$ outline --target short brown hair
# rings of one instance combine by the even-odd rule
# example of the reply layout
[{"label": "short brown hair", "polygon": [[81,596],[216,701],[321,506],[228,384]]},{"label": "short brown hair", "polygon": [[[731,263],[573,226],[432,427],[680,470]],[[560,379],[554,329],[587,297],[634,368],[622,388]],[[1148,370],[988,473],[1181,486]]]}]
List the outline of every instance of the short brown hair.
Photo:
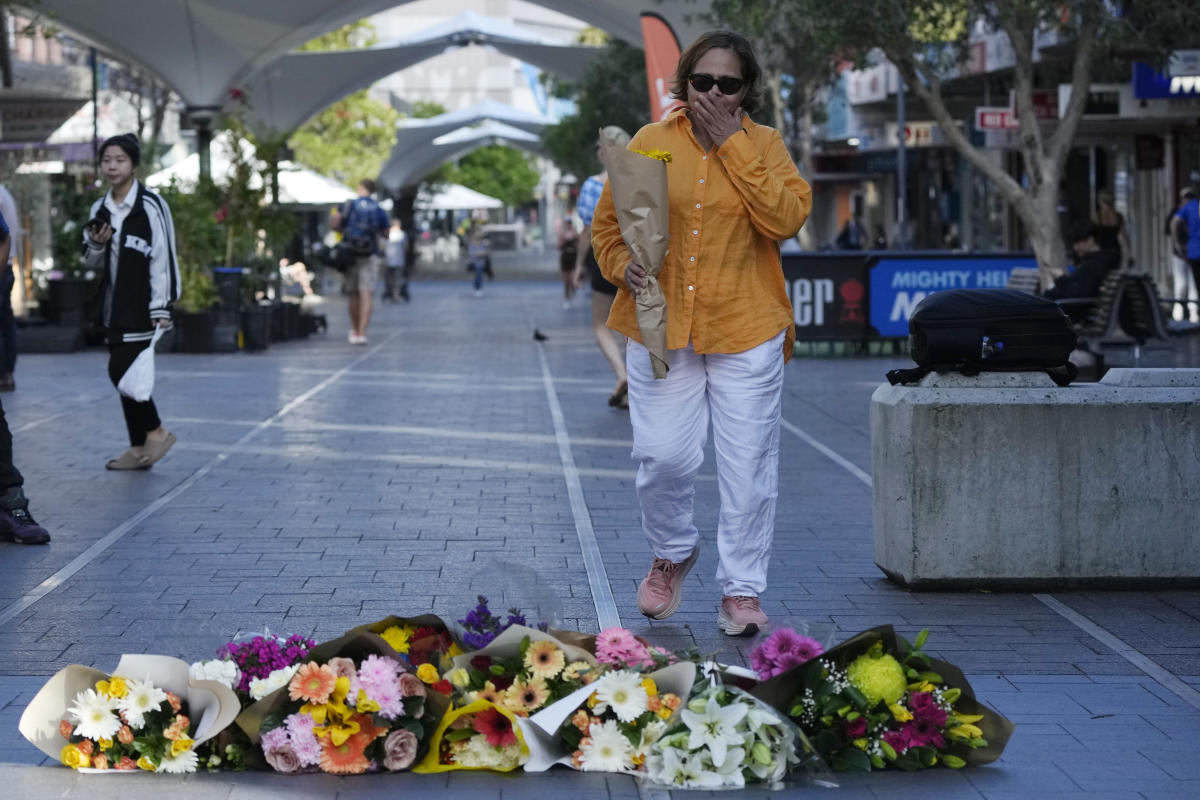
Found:
[{"label": "short brown hair", "polygon": [[365,178],[360,181],[360,186],[366,190],[368,194],[375,194],[377,187],[376,182],[368,178]]},{"label": "short brown hair", "polygon": [[751,43],[744,36],[728,30],[712,30],[700,35],[680,57],[671,85],[671,97],[686,101],[688,79],[700,59],[710,50],[719,48],[732,51],[740,62],[743,80],[747,83],[741,105],[742,109],[750,115],[762,107],[761,69]]}]

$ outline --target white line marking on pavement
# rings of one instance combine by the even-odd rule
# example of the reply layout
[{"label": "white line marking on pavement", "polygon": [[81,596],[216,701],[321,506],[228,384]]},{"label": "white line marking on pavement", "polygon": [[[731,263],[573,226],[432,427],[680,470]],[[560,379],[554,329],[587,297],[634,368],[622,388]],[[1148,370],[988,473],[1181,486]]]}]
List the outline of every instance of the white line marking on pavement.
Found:
[{"label": "white line marking on pavement", "polygon": [[599,549],[579,478],[580,474],[575,464],[569,436],[544,348],[539,341],[537,350],[541,365],[546,396],[554,426],[565,481],[590,588],[597,614],[599,630],[620,626],[621,622],[604,564]]},{"label": "white line marking on pavement", "polygon": [[[1190,686],[1163,667],[1106,629],[1051,595],[1034,593],[1033,597],[1087,634],[1096,639],[1189,705],[1200,710],[1200,692]],[[783,427],[845,469],[869,487],[873,486],[872,476],[786,420],[782,420]]]},{"label": "white line marking on pavement", "polygon": [[781,423],[784,428],[845,469],[869,487],[873,485],[871,476],[854,464],[820,442],[804,431],[785,419],[781,419]]},{"label": "white line marking on pavement", "polygon": [[287,403],[271,416],[248,431],[224,452],[220,453],[167,492],[113,529],[30,591],[0,611],[0,625],[6,624],[88,565],[107,549],[115,544],[146,519],[165,506],[230,457],[230,453],[252,440],[281,418],[332,384],[399,335],[402,331],[397,331],[310,389]]},{"label": "white line marking on pavement", "polygon": [[1194,708],[1200,710],[1200,692],[1190,686],[1166,669],[1087,617],[1050,595],[1034,593],[1033,597],[1111,649],[1134,666]]}]

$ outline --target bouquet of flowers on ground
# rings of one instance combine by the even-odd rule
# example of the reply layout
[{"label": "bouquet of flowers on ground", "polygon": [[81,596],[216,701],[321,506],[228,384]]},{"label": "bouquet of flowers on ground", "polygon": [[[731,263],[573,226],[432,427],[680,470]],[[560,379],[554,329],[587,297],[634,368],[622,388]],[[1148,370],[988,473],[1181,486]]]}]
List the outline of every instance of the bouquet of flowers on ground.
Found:
[{"label": "bouquet of flowers on ground", "polygon": [[[517,608],[509,608],[505,617],[498,616],[490,610],[487,597],[483,595],[477,595],[478,604],[462,619],[457,622],[462,626],[461,637],[463,645],[469,650],[478,650],[487,646],[507,628],[514,625],[527,626],[526,616]],[[546,631],[548,626],[545,622],[539,622],[536,626],[537,630]]]},{"label": "bouquet of flowers on ground", "polygon": [[[634,772],[642,768],[650,749],[666,731],[669,723],[690,691],[695,678],[695,664],[682,663],[646,674],[624,669],[607,672],[588,687],[586,699],[558,729],[557,735],[569,757],[569,764],[583,771]],[[578,693],[562,703],[581,698]],[[529,721],[535,724],[543,721],[535,717]],[[550,716],[555,709],[548,709],[544,714]]]},{"label": "bouquet of flowers on ground", "polygon": [[449,710],[432,737],[433,743],[422,762],[412,769],[417,773],[432,773],[456,770],[488,770],[504,772],[514,770],[524,762],[529,752],[512,712],[487,700],[476,700],[461,708]]},{"label": "bouquet of flowers on ground", "polygon": [[645,759],[644,774],[649,780],[675,788],[704,789],[740,788],[749,783],[764,783],[777,788],[802,763],[806,769],[822,769],[811,748],[795,725],[778,712],[740,689],[713,683],[694,695],[680,712],[678,721],[655,741]]},{"label": "bouquet of flowers on ground", "polygon": [[526,717],[570,694],[595,678],[598,667],[595,658],[582,648],[566,644],[547,633],[514,624],[507,628],[483,649],[453,658],[454,668],[446,676],[455,689],[456,702],[461,705],[479,700],[486,700],[518,717]]},{"label": "bouquet of flowers on ground", "polygon": [[788,627],[778,627],[767,636],[750,654],[750,663],[761,682],[781,674],[822,654],[826,648],[820,641]]},{"label": "bouquet of flowers on ground", "polygon": [[218,659],[195,662],[191,667],[193,677],[219,681],[233,688],[246,703],[258,700],[288,683],[296,669],[315,645],[313,641],[297,634],[283,639],[268,632],[248,638],[237,637],[219,648],[217,652]]},{"label": "bouquet of flowers on ground", "polygon": [[[170,657],[125,655],[111,675],[76,664],[62,669],[42,688],[21,717],[20,730],[39,749],[75,769],[102,770],[140,770],[169,773],[195,772],[199,762],[194,748],[230,724],[240,704],[227,686],[210,681],[189,679],[187,663]],[[49,734],[48,728],[55,729],[57,736]]]},{"label": "bouquet of flowers on ground", "polygon": [[869,630],[827,651],[820,657],[760,684],[753,693],[796,719],[823,758],[837,771],[865,771],[888,768],[916,770],[937,766],[956,768],[987,763],[999,757],[1012,731],[1012,723],[978,703],[964,675],[952,665],[930,658],[922,649],[929,633],[923,630],[913,644],[896,635],[890,625]]},{"label": "bouquet of flowers on ground", "polygon": [[[423,665],[430,664],[436,671],[449,670],[450,659],[464,652],[450,633],[442,619],[434,615],[423,615],[415,617],[390,616],[376,622],[360,626],[348,631],[347,636],[362,633],[378,634],[401,658],[404,664],[412,671],[417,672]],[[447,687],[443,694],[451,693]]]},{"label": "bouquet of flowers on ground", "polygon": [[310,650],[308,660],[299,666],[289,683],[244,711],[236,720],[253,742],[259,744],[266,763],[277,772],[320,771],[337,774],[357,774],[379,769],[397,771],[409,768],[419,757],[426,742],[447,708],[448,700],[442,695],[427,693],[425,685],[405,664],[405,659],[375,633],[354,632]]}]

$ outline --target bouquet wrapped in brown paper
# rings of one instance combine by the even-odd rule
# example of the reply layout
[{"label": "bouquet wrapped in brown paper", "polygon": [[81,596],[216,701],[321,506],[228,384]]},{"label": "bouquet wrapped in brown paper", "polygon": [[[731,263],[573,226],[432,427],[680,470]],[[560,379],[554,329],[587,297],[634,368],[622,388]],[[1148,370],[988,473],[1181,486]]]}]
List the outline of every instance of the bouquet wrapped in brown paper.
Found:
[{"label": "bouquet wrapped in brown paper", "polygon": [[601,129],[599,136],[600,158],[607,170],[618,223],[623,239],[634,261],[645,269],[647,276],[647,287],[634,295],[636,314],[643,344],[650,353],[654,377],[664,379],[669,369],[666,337],[667,329],[667,306],[658,278],[669,244],[669,205],[666,162],[670,161],[670,154],[664,151],[640,152],[626,149]]}]

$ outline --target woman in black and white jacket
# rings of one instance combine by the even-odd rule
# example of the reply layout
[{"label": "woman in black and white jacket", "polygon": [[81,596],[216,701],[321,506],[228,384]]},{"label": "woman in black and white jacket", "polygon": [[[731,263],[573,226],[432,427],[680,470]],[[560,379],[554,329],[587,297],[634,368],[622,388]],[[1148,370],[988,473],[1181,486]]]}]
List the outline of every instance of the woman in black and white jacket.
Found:
[{"label": "woman in black and white jacket", "polygon": [[[149,346],[156,328],[171,329],[171,308],[179,298],[180,278],[175,251],[175,235],[170,211],[165,201],[134,178],[134,171],[140,162],[140,148],[136,135],[123,134],[106,139],[101,148],[101,172],[111,187],[108,193],[93,204],[84,236],[84,254],[87,265],[101,273],[102,278],[93,309],[93,320],[104,327],[110,353],[108,372],[115,387],[138,355]],[[146,469],[164,456],[176,440],[163,426],[152,398],[142,402],[120,395],[131,448],[105,464],[109,470]]]}]

